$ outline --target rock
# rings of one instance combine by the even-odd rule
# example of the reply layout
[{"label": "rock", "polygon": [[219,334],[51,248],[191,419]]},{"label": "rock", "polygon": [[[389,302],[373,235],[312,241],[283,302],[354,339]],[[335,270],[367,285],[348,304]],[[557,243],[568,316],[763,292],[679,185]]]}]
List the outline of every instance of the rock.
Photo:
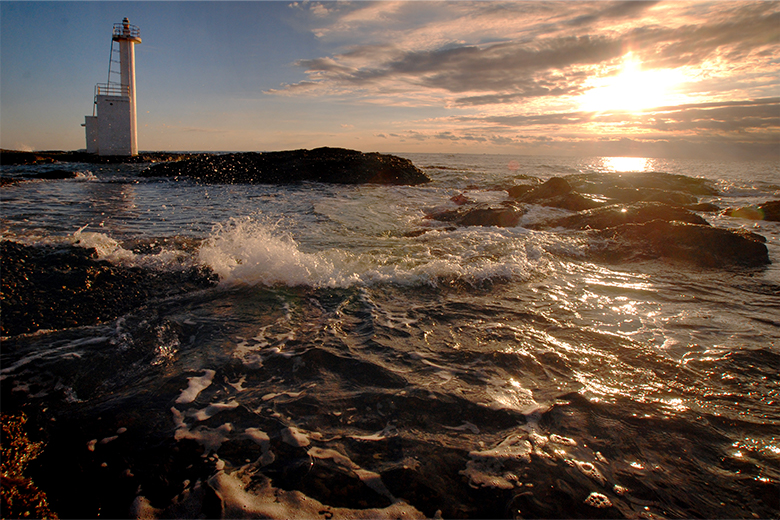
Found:
[{"label": "rock", "polygon": [[518,197],[513,197],[522,202],[531,203],[537,203],[543,200],[568,194],[572,191],[572,187],[566,179],[559,177],[553,177],[542,184],[524,192]]},{"label": "rock", "polygon": [[10,150],[0,150],[0,165],[33,165],[48,164],[58,162],[65,162],[69,163],[76,162],[101,164],[122,163],[138,163],[168,161],[175,161],[194,156],[199,154],[188,154],[161,152],[142,152],[134,156],[103,156],[83,151],[50,151],[30,152]]},{"label": "rock", "polygon": [[55,329],[93,324],[114,319],[136,308],[151,298],[178,294],[211,286],[216,281],[210,273],[192,269],[184,272],[156,271],[135,267],[121,267],[97,259],[95,250],[72,246],[62,247],[32,247],[9,241],[1,241],[0,246],[2,257],[2,277],[0,288],[0,309],[3,318],[0,327],[1,335],[15,335],[43,329]]},{"label": "rock", "polygon": [[604,203],[584,196],[573,191],[571,186],[566,179],[559,177],[553,177],[539,186],[533,187],[527,187],[520,185],[512,187],[508,191],[510,197],[520,202],[533,204],[537,204],[548,207],[553,207],[575,211],[580,211],[599,207],[604,205]]},{"label": "rock", "polygon": [[33,176],[35,178],[49,180],[69,179],[77,177],[77,172],[68,170],[57,169],[55,170],[42,171]]},{"label": "rock", "polygon": [[508,193],[510,198],[517,199],[534,189],[534,186],[528,185],[515,185],[510,187],[506,190]]},{"label": "rock", "polygon": [[573,189],[581,193],[597,193],[604,194],[609,190],[615,188],[640,189],[649,189],[685,193],[691,195],[714,195],[718,193],[711,181],[704,179],[660,172],[633,172],[624,174],[608,173],[594,173],[570,175],[566,177]]},{"label": "rock", "polygon": [[655,202],[662,202],[666,204],[680,206],[690,204],[694,204],[698,202],[698,198],[693,195],[677,191],[670,191],[654,188],[635,188],[613,187],[606,187],[600,193],[612,199],[616,202],[629,203],[644,201]]},{"label": "rock", "polygon": [[318,148],[313,150],[300,150],[262,153],[239,153],[220,155],[203,155],[180,161],[154,165],[140,174],[145,177],[162,176],[188,176],[215,183],[292,183],[306,181],[346,184],[372,183],[402,185],[415,185],[430,182],[430,178],[408,160],[396,156],[362,152],[337,148]]},{"label": "rock", "polygon": [[638,224],[654,220],[675,221],[703,225],[708,225],[707,221],[694,213],[685,209],[656,202],[640,202],[627,205],[619,204],[583,211],[576,214],[536,224],[534,228],[538,229],[562,227],[570,229],[603,229],[631,223]]},{"label": "rock", "polygon": [[755,207],[751,206],[743,207],[736,209],[729,208],[724,211],[723,214],[731,217],[748,219],[753,220],[780,221],[780,200],[775,201],[769,201]]},{"label": "rock", "polygon": [[764,237],[742,230],[730,230],[704,225],[656,220],[640,224],[625,224],[612,228],[588,232],[594,237],[608,240],[609,244],[594,247],[593,252],[602,259],[622,262],[633,259],[671,259],[705,267],[741,266],[750,267],[764,266],[770,263]]},{"label": "rock", "polygon": [[429,215],[427,218],[443,222],[450,222],[462,226],[484,226],[513,227],[517,225],[524,212],[520,209],[516,207],[503,205],[497,206],[486,204],[480,204],[476,205],[470,205],[451,210],[446,210]]}]

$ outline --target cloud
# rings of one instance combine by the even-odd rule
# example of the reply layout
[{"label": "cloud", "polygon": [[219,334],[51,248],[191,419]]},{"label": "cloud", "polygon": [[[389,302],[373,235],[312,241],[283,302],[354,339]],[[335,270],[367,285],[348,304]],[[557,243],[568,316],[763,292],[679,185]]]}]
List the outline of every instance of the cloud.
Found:
[{"label": "cloud", "polygon": [[[563,3],[554,5],[564,14],[552,15],[548,5],[532,3],[457,2],[439,6],[439,18],[452,29],[450,38],[433,37],[428,26],[408,26],[410,14],[421,11],[420,1],[373,5],[348,12],[325,32],[332,35],[340,30],[359,30],[376,26],[371,17],[382,13],[381,19],[386,26],[367,44],[350,45],[344,52],[295,62],[309,77],[306,93],[356,92],[365,97],[390,90],[397,92],[433,91],[446,103],[469,106],[514,103],[531,98],[552,98],[577,95],[583,91],[587,79],[595,74],[608,74],[616,69],[622,56],[631,51],[648,67],[690,67],[706,65],[708,70],[697,72],[710,77],[727,76],[740,60],[749,62],[753,71],[772,69],[772,60],[780,59],[776,43],[780,43],[780,11],[777,3],[708,5],[705,18],[703,5],[694,24],[691,4],[682,3],[677,15],[673,5],[650,2],[629,2]],[[485,41],[487,28],[496,30],[491,41]],[[299,83],[272,92],[296,89]],[[656,17],[658,9],[664,16],[662,25]],[[431,19],[431,7],[426,6],[427,19]],[[526,17],[536,21],[529,25]]]},{"label": "cloud", "polygon": [[[780,134],[780,2],[413,2],[310,4],[314,32],[333,51],[294,62],[307,79],[267,92],[271,94],[318,96],[341,103],[441,110],[436,117],[395,122],[374,134],[384,139],[406,142],[470,143],[498,146],[544,147],[583,152],[596,143],[607,143],[610,150],[627,152],[638,147],[653,153],[663,148],[680,152],[681,143],[690,144],[691,150],[714,151],[703,143],[707,139],[731,150],[752,140],[763,155]],[[679,105],[640,111],[583,112],[578,97],[620,73],[627,53],[637,60],[642,70],[674,70],[678,81],[672,88]],[[403,123],[406,131],[393,132]]]}]

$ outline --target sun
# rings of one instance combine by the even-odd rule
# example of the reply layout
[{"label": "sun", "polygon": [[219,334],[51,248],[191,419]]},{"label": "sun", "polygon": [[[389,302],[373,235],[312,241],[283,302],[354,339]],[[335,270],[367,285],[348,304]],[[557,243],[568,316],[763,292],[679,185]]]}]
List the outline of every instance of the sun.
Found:
[{"label": "sun", "polygon": [[588,80],[585,85],[590,89],[579,98],[580,110],[591,112],[620,111],[641,111],[651,108],[679,103],[682,97],[677,91],[684,79],[682,72],[675,69],[657,69],[643,70],[639,61],[631,53],[623,57],[622,71],[614,76],[595,78]]}]

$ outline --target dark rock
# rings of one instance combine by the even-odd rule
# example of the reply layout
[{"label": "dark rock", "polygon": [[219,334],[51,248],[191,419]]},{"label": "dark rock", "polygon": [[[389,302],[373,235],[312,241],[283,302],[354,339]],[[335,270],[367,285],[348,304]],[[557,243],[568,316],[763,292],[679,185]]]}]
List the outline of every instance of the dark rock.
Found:
[{"label": "dark rock", "polygon": [[317,148],[319,149],[258,153],[240,153],[220,155],[204,155],[181,161],[155,165],[142,172],[143,177],[164,176],[188,176],[215,183],[291,183],[307,181],[349,184],[371,183],[405,185],[414,185],[430,182],[430,178],[408,160],[396,156],[362,152],[337,148]]},{"label": "dark rock", "polygon": [[142,152],[134,156],[103,156],[82,151],[50,151],[30,152],[10,150],[0,150],[0,165],[33,165],[48,164],[56,162],[76,162],[102,164],[121,163],[139,163],[169,161],[174,161],[195,156],[201,154],[188,154],[161,152]]},{"label": "dark rock", "polygon": [[728,208],[723,213],[724,215],[732,217],[754,220],[780,221],[780,200],[776,201],[769,201],[755,207],[751,206],[743,207],[736,209]]},{"label": "dark rock", "polygon": [[517,199],[534,189],[535,186],[527,185],[515,185],[508,188],[507,191],[510,198]]},{"label": "dark rock", "polygon": [[485,226],[512,227],[516,226],[524,213],[521,209],[511,206],[496,206],[485,204],[471,205],[451,210],[447,210],[432,214],[427,217],[431,219],[443,222],[451,222],[461,226]]},{"label": "dark rock", "polygon": [[606,203],[575,192],[571,192],[566,194],[538,201],[541,206],[552,207],[574,211],[582,211],[601,207],[605,205]]},{"label": "dark rock", "polygon": [[685,193],[691,195],[716,195],[717,191],[709,180],[681,175],[658,172],[632,172],[623,174],[609,173],[600,173],[578,174],[567,176],[566,178],[574,189],[581,193],[597,193],[604,194],[609,190],[615,188],[640,189],[650,189]]},{"label": "dark rock", "polygon": [[72,246],[62,247],[32,247],[9,241],[1,241],[0,246],[2,257],[2,274],[0,297],[0,309],[2,313],[1,335],[15,335],[43,329],[55,329],[93,324],[114,319],[136,308],[151,298],[174,295],[211,286],[216,281],[210,273],[193,269],[181,272],[154,271],[137,267],[121,267],[97,259],[95,250]]},{"label": "dark rock", "polygon": [[639,224],[653,220],[674,221],[703,225],[708,225],[707,221],[701,217],[685,209],[656,202],[641,202],[633,204],[625,205],[619,204],[583,211],[579,213],[550,221],[538,223],[533,227],[538,229],[562,227],[570,229],[604,229],[626,224]]},{"label": "dark rock", "polygon": [[553,177],[542,184],[522,193],[519,197],[515,197],[518,201],[529,203],[537,203],[543,200],[568,194],[572,191],[572,187],[566,179],[559,177]]},{"label": "dark rock", "polygon": [[680,206],[690,204],[694,204],[698,202],[698,198],[693,195],[677,191],[670,191],[654,188],[636,188],[614,187],[607,187],[599,192],[616,202],[629,203],[644,201],[655,202],[662,202],[666,204]]},{"label": "dark rock", "polygon": [[558,177],[553,177],[541,185],[527,189],[523,186],[517,186],[513,187],[508,190],[510,197],[520,202],[533,204],[537,204],[548,207],[553,207],[575,211],[580,211],[599,207],[604,205],[604,203],[582,195],[573,191],[572,187],[566,179]]},{"label": "dark rock", "polygon": [[625,224],[612,228],[590,232],[592,236],[609,240],[608,245],[600,250],[596,247],[593,252],[602,259],[621,262],[634,259],[670,259],[693,264],[702,267],[744,266],[749,267],[763,266],[770,263],[764,237],[742,230],[730,230],[704,225],[655,220],[641,224]]}]

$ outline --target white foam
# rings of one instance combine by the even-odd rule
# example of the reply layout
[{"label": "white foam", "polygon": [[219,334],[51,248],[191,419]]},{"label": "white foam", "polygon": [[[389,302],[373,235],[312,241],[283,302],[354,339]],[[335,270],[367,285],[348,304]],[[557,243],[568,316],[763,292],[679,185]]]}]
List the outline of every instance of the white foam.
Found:
[{"label": "white foam", "polygon": [[238,473],[231,474],[221,471],[209,479],[208,483],[223,501],[222,518],[268,518],[273,519],[306,520],[314,518],[335,518],[348,520],[401,518],[408,519],[422,519],[426,516],[413,507],[400,500],[383,509],[353,509],[328,506],[297,491],[290,491],[274,488],[268,484],[261,486],[254,486],[251,493],[247,491],[251,476]]},{"label": "white foam", "polygon": [[118,265],[133,265],[156,269],[182,268],[187,266],[186,255],[183,251],[173,250],[162,248],[157,254],[136,254],[130,250],[123,248],[119,242],[104,233],[85,231],[89,225],[84,225],[66,239],[70,244],[89,249],[94,248],[99,259],[108,261]]},{"label": "white foam", "polygon": [[283,442],[295,447],[307,447],[310,443],[308,437],[295,427],[290,427],[282,429],[281,434]]},{"label": "white foam", "polygon": [[238,407],[239,403],[236,401],[230,401],[226,403],[211,403],[204,409],[188,411],[187,415],[196,419],[196,421],[204,421],[224,410],[229,410]]},{"label": "white foam", "polygon": [[598,509],[602,509],[612,507],[613,505],[607,496],[603,494],[596,492],[592,492],[584,501],[585,504]]},{"label": "white foam", "polygon": [[435,284],[442,280],[463,280],[469,282],[497,278],[517,278],[526,279],[547,262],[543,234],[531,233],[521,228],[504,229],[479,227],[427,233],[417,238],[388,238],[378,241],[373,249],[363,246],[357,252],[336,248],[306,253],[290,234],[280,231],[275,223],[265,223],[246,217],[215,226],[210,237],[203,242],[198,252],[198,263],[212,269],[224,284],[309,286],[322,287],[345,287],[363,284],[386,283],[415,284]]},{"label": "white foam", "polygon": [[215,372],[214,370],[206,369],[203,376],[197,377],[188,377],[188,386],[176,400],[176,403],[184,404],[193,402],[197,398],[201,391],[211,385]]}]

